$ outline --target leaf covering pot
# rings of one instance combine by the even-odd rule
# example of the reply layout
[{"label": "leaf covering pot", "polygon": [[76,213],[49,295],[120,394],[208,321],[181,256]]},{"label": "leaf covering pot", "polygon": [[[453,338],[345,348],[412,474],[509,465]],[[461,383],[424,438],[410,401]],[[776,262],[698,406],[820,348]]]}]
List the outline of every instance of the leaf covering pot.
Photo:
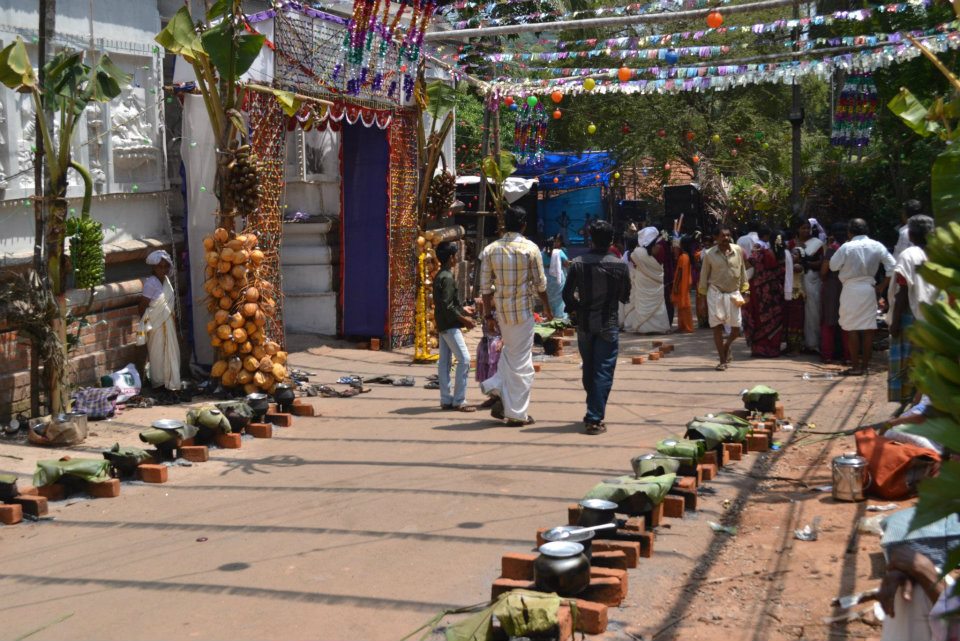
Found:
[{"label": "leaf covering pot", "polygon": [[706,450],[712,450],[722,443],[739,443],[744,441],[749,431],[749,427],[738,427],[717,423],[694,420],[687,424],[687,430],[684,437],[690,440],[704,440]]},{"label": "leaf covering pot", "polygon": [[757,411],[766,413],[775,411],[777,402],[779,395],[777,391],[765,385],[756,385],[741,396],[746,410]]},{"label": "leaf covering pot", "polygon": [[685,440],[678,438],[670,438],[659,441],[655,447],[658,453],[683,459],[681,463],[693,465],[702,457],[706,450],[705,443],[701,440]]},{"label": "leaf covering pot", "polygon": [[631,462],[635,477],[656,476],[677,472],[682,461],[679,459],[657,453],[649,453],[634,457]]}]

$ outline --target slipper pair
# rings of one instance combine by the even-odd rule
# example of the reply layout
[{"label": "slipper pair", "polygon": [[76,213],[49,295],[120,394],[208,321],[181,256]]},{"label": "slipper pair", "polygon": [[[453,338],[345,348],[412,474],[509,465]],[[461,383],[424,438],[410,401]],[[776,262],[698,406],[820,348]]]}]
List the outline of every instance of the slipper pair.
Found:
[{"label": "slipper pair", "polygon": [[606,432],[607,430],[606,425],[602,422],[585,422],[585,433],[588,435],[598,435]]},{"label": "slipper pair", "polygon": [[441,405],[441,410],[446,411],[455,411],[467,413],[472,413],[477,411],[476,407],[472,405],[462,405],[458,406],[450,405]]}]

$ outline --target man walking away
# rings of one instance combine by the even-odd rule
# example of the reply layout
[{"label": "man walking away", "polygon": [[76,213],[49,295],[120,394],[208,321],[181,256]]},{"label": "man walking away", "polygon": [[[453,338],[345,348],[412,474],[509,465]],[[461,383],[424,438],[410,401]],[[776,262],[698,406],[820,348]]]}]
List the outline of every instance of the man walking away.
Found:
[{"label": "man walking away", "polygon": [[[731,346],[739,334],[741,323],[741,307],[748,302],[750,293],[746,269],[746,259],[741,248],[733,243],[730,228],[721,227],[716,236],[716,245],[705,251],[698,287],[698,291],[705,299],[709,324],[713,332],[720,363],[715,367],[719,371],[726,370],[731,359]],[[724,325],[730,326],[731,330],[729,337],[725,340],[723,335]]]},{"label": "man walking away", "polygon": [[[865,220],[858,218],[850,221],[848,233],[849,241],[840,247],[830,259],[830,270],[838,272],[842,288],[840,299],[839,322],[842,329],[848,333],[848,344],[852,366],[845,374],[855,376],[864,375],[867,371],[873,347],[873,340],[877,327],[877,292],[886,292],[890,277],[895,266],[895,260],[882,244],[868,237],[869,229]],[[886,278],[880,286],[876,285],[875,277],[881,263],[885,270]]]},{"label": "man walking away", "polygon": [[505,232],[501,238],[485,247],[480,254],[481,266],[481,291],[485,313],[485,321],[494,331],[499,323],[502,347],[497,373],[481,383],[482,393],[498,397],[499,401],[491,408],[493,418],[506,419],[509,426],[520,426],[534,423],[528,412],[530,393],[534,377],[532,350],[534,338],[534,319],[529,292],[536,291],[548,320],[553,318],[546,292],[547,287],[540,250],[537,245],[523,236],[526,225],[526,211],[519,207],[509,207],[504,216]]},{"label": "man walking away", "polygon": [[[472,309],[462,307],[459,302],[457,289],[452,272],[457,256],[457,245],[452,242],[443,242],[436,248],[436,256],[441,265],[441,269],[434,279],[433,290],[436,326],[439,338],[438,382],[440,387],[441,409],[465,412],[474,412],[477,408],[466,404],[466,389],[471,359],[460,327],[472,330],[474,323],[468,315],[473,313]],[[457,360],[453,393],[450,389],[450,380],[451,358],[454,354]]]},{"label": "man walking away", "polygon": [[563,291],[564,304],[574,317],[577,325],[579,350],[582,360],[582,383],[587,395],[587,408],[584,422],[586,434],[595,435],[605,432],[605,409],[613,381],[618,352],[618,312],[620,303],[627,303],[630,297],[630,279],[626,263],[607,252],[615,231],[610,223],[600,220],[592,223],[589,230],[591,247],[589,253],[574,260],[571,265]]},{"label": "man walking away", "polygon": [[898,230],[898,239],[893,252],[894,259],[898,260],[902,252],[913,244],[910,238],[908,222],[910,218],[922,214],[922,205],[917,199],[912,199],[905,202],[901,215],[901,226]]}]

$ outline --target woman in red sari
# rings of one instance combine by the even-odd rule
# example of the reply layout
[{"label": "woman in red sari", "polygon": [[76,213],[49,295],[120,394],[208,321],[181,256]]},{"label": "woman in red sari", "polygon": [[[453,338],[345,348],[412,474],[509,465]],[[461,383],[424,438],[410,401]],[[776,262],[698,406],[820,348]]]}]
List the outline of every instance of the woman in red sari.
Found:
[{"label": "woman in red sari", "polygon": [[751,355],[755,357],[780,357],[783,333],[784,275],[782,238],[778,236],[778,245],[770,246],[770,229],[764,229],[759,232],[760,241],[754,245],[749,261],[754,270],[754,275],[750,282],[751,297],[745,309],[752,335],[751,346]]},{"label": "woman in red sari", "polygon": [[674,246],[676,262],[671,297],[676,313],[678,329],[679,333],[693,333],[694,329],[690,292],[692,284],[692,264],[693,238],[685,235]]}]

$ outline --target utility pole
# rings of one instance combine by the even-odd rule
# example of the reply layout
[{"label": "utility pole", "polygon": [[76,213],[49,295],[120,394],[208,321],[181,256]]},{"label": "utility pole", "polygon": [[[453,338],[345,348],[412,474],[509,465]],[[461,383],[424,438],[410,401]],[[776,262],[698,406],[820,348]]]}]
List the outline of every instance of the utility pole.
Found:
[{"label": "utility pole", "polygon": [[[33,266],[38,278],[43,282],[47,280],[44,246],[48,208],[46,198],[46,186],[48,173],[45,169],[42,140],[40,135],[42,118],[46,120],[52,132],[52,113],[42,112],[35,114],[34,175],[35,194],[34,203],[35,235]],[[48,58],[53,52],[52,42],[55,30],[56,0],[39,0],[38,80],[41,87],[45,79],[44,67]],[[40,415],[40,403],[39,346],[35,340],[31,343],[31,374],[30,378],[31,396],[31,413],[34,418]]]},{"label": "utility pole", "polygon": [[[802,124],[804,120],[804,111],[801,101],[800,87],[795,77],[792,84],[792,103],[789,118],[792,128],[792,161],[791,184],[791,214],[795,217],[801,214],[801,144]],[[800,29],[799,25],[793,29],[794,47],[794,52],[799,53],[800,49]],[[798,21],[800,17],[799,6],[799,0],[795,0],[793,8],[793,18]],[[798,60],[798,56],[794,56],[793,61]]]},{"label": "utility pole", "polygon": [[487,202],[487,178],[483,166],[483,160],[489,155],[490,143],[490,133],[492,118],[492,114],[488,104],[484,104],[483,127],[481,134],[481,144],[478,191],[478,196],[475,249],[473,282],[472,289],[473,298],[477,297],[479,293],[481,267],[479,257],[484,245],[485,235],[485,226]]}]

